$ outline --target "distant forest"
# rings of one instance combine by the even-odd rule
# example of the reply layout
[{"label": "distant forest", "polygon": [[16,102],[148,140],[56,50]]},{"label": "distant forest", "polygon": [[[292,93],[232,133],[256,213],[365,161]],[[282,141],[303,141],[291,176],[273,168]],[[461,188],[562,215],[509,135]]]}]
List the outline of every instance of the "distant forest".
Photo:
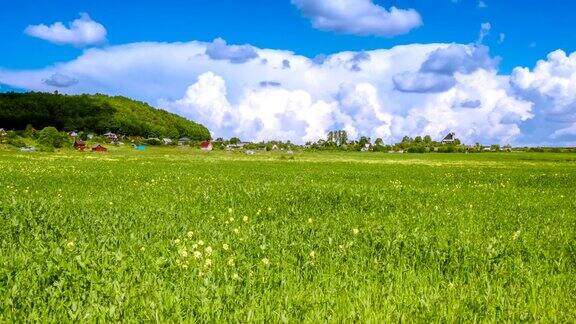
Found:
[{"label": "distant forest", "polygon": [[143,102],[136,101],[123,97],[112,97],[100,94],[92,95],[64,95],[58,94],[30,92],[31,93],[0,93],[0,127],[9,130],[24,130],[28,124],[37,129],[52,126],[61,131],[74,131],[93,132],[97,134],[102,134],[108,131],[128,136],[161,137],[175,138],[187,137],[193,140],[206,140],[211,138],[209,131],[204,126],[163,110],[156,109]]}]

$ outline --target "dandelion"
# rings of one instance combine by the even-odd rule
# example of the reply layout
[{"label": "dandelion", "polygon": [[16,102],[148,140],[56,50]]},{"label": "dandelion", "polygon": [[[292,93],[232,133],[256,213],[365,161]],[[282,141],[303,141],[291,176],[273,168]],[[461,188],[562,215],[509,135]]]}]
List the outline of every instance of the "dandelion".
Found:
[{"label": "dandelion", "polygon": [[212,260],[210,259],[206,259],[205,262],[205,267],[210,267],[212,264]]},{"label": "dandelion", "polygon": [[188,255],[188,251],[187,253],[186,249],[183,249],[179,251],[179,252],[181,256],[181,257],[186,258]]},{"label": "dandelion", "polygon": [[354,235],[358,235],[359,233],[359,229],[358,228],[354,228],[352,231]]},{"label": "dandelion", "polygon": [[225,243],[223,245],[223,250],[228,251],[229,249],[229,245]]},{"label": "dandelion", "polygon": [[233,230],[234,234],[237,234],[238,235],[240,231],[238,228],[234,228]]},{"label": "dandelion", "polygon": [[197,245],[196,243],[192,245],[192,249],[194,250],[198,248],[198,243]]},{"label": "dandelion", "polygon": [[197,244],[199,245],[197,246],[203,246],[204,245],[204,241],[203,240],[199,240]]},{"label": "dandelion", "polygon": [[202,253],[199,251],[194,251],[194,258],[196,259],[200,259],[202,257]]},{"label": "dandelion", "polygon": [[75,243],[73,241],[69,241],[68,243],[67,241],[66,247],[70,249],[74,248],[75,247]]},{"label": "dandelion", "polygon": [[316,254],[315,251],[311,251],[309,254],[310,258],[315,258]]},{"label": "dandelion", "polygon": [[265,266],[269,266],[270,262],[268,258],[264,258],[263,257],[262,262]]},{"label": "dandelion", "polygon": [[241,279],[239,275],[236,273],[235,272],[232,276],[232,279],[235,280],[239,280]]},{"label": "dandelion", "polygon": [[211,255],[213,251],[213,250],[209,245],[207,248],[206,246],[205,252],[207,255]]},{"label": "dandelion", "polygon": [[194,234],[193,231],[188,231],[187,234],[188,238],[192,238]]},{"label": "dandelion", "polygon": [[246,215],[245,217],[244,215],[243,220],[246,224],[247,223],[249,219]]},{"label": "dandelion", "polygon": [[227,264],[229,265],[227,266],[234,267],[235,265],[235,259],[233,258],[229,258]]},{"label": "dandelion", "polygon": [[179,239],[175,239],[174,242],[175,246],[176,245],[180,244],[181,240]]}]

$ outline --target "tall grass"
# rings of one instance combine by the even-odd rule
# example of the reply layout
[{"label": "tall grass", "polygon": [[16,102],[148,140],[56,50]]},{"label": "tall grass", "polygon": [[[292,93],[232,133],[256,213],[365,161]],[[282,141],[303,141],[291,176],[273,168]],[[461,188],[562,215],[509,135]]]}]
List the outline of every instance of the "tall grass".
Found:
[{"label": "tall grass", "polygon": [[510,321],[573,322],[576,318],[576,163],[571,155],[552,154],[391,156],[382,154],[298,154],[292,159],[281,159],[278,154],[244,155],[157,149],[140,153],[118,150],[102,155],[72,152],[27,155],[0,151],[0,321],[159,321],[353,322],[411,321],[426,322]]}]

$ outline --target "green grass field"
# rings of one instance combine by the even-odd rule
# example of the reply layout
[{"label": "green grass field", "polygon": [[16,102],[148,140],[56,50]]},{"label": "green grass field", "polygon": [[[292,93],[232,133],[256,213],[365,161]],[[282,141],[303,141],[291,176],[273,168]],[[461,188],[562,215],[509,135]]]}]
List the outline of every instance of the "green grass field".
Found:
[{"label": "green grass field", "polygon": [[101,154],[71,152],[25,154],[0,150],[0,322],[140,321],[257,322],[502,322],[507,321],[576,322],[576,154],[510,154],[408,155],[337,153],[297,153],[291,158],[274,152],[251,156],[232,153],[160,148],[141,152],[120,149]]}]

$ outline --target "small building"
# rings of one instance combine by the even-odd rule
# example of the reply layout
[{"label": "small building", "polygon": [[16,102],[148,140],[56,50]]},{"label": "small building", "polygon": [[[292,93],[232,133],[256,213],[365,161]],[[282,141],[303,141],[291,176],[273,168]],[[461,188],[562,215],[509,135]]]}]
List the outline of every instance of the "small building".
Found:
[{"label": "small building", "polygon": [[203,151],[211,151],[213,150],[213,146],[211,142],[209,141],[204,141],[200,143],[200,149]]},{"label": "small building", "polygon": [[26,153],[28,153],[35,152],[35,148],[33,147],[23,147],[19,149],[21,150],[19,151]]},{"label": "small building", "polygon": [[245,147],[247,145],[251,143],[243,142],[238,142],[240,143],[233,144],[229,144],[226,146],[227,150],[241,149]]},{"label": "small building", "polygon": [[97,144],[92,146],[92,151],[95,152],[107,152],[107,148],[106,148],[103,146],[99,144]]},{"label": "small building", "polygon": [[110,141],[117,141],[118,139],[118,135],[114,133],[110,132],[106,133],[103,135]]},{"label": "small building", "polygon": [[191,139],[187,137],[183,137],[178,140],[178,145],[181,146],[190,144],[191,140]]},{"label": "small building", "polygon": [[442,139],[441,143],[444,144],[448,145],[453,144],[456,140],[455,134],[456,133],[452,132],[448,134]]},{"label": "small building", "polygon": [[272,149],[273,150],[278,150],[279,149],[277,144],[273,144]]},{"label": "small building", "polygon": [[78,150],[79,151],[84,151],[86,147],[86,143],[84,141],[80,140],[75,140],[75,141],[73,145],[74,149]]}]

